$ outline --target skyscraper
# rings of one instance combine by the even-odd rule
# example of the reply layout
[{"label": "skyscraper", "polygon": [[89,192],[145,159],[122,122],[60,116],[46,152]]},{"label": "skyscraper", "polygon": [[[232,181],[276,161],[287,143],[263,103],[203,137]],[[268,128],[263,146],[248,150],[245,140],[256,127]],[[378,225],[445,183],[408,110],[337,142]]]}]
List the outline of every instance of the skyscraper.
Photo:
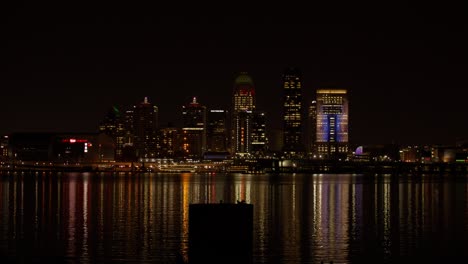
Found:
[{"label": "skyscraper", "polygon": [[99,126],[99,132],[103,133],[111,137],[114,143],[114,147],[115,151],[114,156],[116,161],[121,161],[122,159],[124,140],[125,131],[124,126],[124,121],[123,116],[120,111],[116,106],[113,106],[107,114],[104,119]]},{"label": "skyscraper", "polygon": [[170,126],[165,128],[160,129],[159,143],[160,147],[160,157],[163,158],[172,158],[179,154],[179,148],[180,144],[179,143],[179,129],[178,129],[174,127]]},{"label": "skyscraper", "polygon": [[304,150],[302,138],[302,91],[301,93],[302,85],[302,77],[300,71],[294,68],[288,68],[283,75],[283,151],[291,154],[295,154],[298,152],[303,152]]},{"label": "skyscraper", "polygon": [[255,91],[253,82],[250,76],[245,72],[241,72],[239,76],[235,80],[233,96],[233,113],[237,111],[253,111],[255,108]]},{"label": "skyscraper", "polygon": [[309,152],[313,152],[317,149],[315,147],[317,123],[316,121],[317,117],[317,104],[316,100],[313,100],[310,105],[309,108],[308,114],[308,118],[307,145],[307,149]]},{"label": "skyscraper", "polygon": [[233,97],[232,126],[232,139],[231,150],[233,154],[244,155],[250,153],[251,147],[251,125],[252,111],[255,110],[255,91],[253,82],[250,76],[246,72],[242,72],[235,80],[234,86]]},{"label": "skyscraper", "polygon": [[182,135],[182,146],[185,157],[197,158],[201,158],[206,150],[206,107],[198,103],[196,97],[193,97],[193,100],[187,105],[182,107],[183,122]]},{"label": "skyscraper", "polygon": [[346,154],[348,150],[348,106],[347,91],[343,89],[320,89],[316,91],[317,107],[317,117],[316,121],[317,125],[316,134],[316,145],[318,154],[330,158],[334,158],[342,154]]},{"label": "skyscraper", "polygon": [[207,151],[218,152],[223,152],[227,151],[228,147],[228,111],[216,109],[208,110],[207,139]]},{"label": "skyscraper", "polygon": [[136,157],[141,161],[150,161],[156,158],[157,150],[157,144],[158,114],[158,110],[157,106],[155,106],[148,102],[148,98],[145,96],[144,101],[134,107],[133,114],[133,129],[134,145],[136,153]]},{"label": "skyscraper", "polygon": [[134,115],[136,106],[131,106],[130,108],[126,109],[123,118],[124,133],[123,137],[123,141],[122,156],[121,160],[124,161],[135,161],[137,160],[135,147],[134,142],[135,142],[134,131]]},{"label": "skyscraper", "polygon": [[252,116],[251,133],[251,153],[255,155],[260,157],[264,155],[268,149],[268,139],[266,135],[266,113],[262,111],[254,111],[251,116]]}]

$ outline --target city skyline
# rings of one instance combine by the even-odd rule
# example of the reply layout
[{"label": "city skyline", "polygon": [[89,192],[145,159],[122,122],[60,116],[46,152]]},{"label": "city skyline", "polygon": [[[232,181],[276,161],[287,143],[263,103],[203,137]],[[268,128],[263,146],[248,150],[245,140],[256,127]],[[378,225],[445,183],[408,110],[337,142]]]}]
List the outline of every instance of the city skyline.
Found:
[{"label": "city skyline", "polygon": [[391,143],[412,144],[452,144],[468,135],[468,125],[464,120],[464,99],[468,94],[463,73],[467,71],[465,43],[466,21],[458,23],[421,11],[401,10],[395,18],[388,13],[378,13],[327,17],[331,12],[317,16],[317,11],[308,16],[245,13],[237,16],[200,14],[160,15],[147,13],[127,17],[123,8],[106,12],[78,9],[63,13],[51,12],[45,7],[21,6],[11,11],[4,24],[6,42],[2,43],[0,83],[3,92],[0,107],[0,134],[22,131],[95,131],[112,105],[130,105],[138,103],[146,96],[159,108],[160,123],[163,127],[169,122],[181,124],[180,107],[195,96],[211,109],[230,109],[233,82],[239,72],[248,72],[255,82],[257,108],[267,112],[268,127],[281,130],[282,72],[289,67],[296,67],[302,71],[303,109],[308,109],[317,89],[347,89],[350,105],[350,142],[365,144]]}]

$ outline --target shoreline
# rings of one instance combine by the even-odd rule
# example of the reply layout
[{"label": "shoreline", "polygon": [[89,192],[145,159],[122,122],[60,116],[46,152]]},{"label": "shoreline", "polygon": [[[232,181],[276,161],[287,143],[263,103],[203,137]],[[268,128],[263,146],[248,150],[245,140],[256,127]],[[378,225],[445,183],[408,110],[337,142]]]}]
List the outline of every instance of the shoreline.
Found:
[{"label": "shoreline", "polygon": [[129,173],[230,173],[253,174],[303,173],[315,173],[338,174],[343,173],[364,174],[368,173],[385,174],[451,174],[468,175],[468,163],[415,163],[395,162],[391,163],[383,162],[379,163],[369,162],[301,162],[292,166],[233,166],[229,164],[219,163],[193,163],[189,164],[185,163],[166,165],[145,164],[141,163],[93,163],[59,164],[40,162],[25,164],[17,164],[3,163],[0,167],[0,172],[44,172],[114,172],[118,173],[122,172]]}]

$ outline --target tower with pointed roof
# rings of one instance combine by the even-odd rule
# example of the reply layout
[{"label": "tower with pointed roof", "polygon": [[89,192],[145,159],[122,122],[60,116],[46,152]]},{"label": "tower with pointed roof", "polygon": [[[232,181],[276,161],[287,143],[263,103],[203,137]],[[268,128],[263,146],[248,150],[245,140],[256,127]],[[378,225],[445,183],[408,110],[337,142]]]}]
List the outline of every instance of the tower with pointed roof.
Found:
[{"label": "tower with pointed roof", "polygon": [[251,77],[245,72],[241,72],[234,82],[233,97],[232,124],[232,134],[231,153],[242,156],[251,153],[251,144],[252,122],[252,114],[255,109],[255,91],[254,84]]}]

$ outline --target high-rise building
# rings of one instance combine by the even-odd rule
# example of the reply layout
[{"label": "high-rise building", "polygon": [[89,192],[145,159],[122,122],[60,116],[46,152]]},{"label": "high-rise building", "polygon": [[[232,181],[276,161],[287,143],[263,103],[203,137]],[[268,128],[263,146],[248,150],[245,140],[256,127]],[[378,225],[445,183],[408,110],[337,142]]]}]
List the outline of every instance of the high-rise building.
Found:
[{"label": "high-rise building", "polygon": [[126,109],[123,118],[124,133],[123,138],[122,156],[121,160],[124,161],[135,161],[137,160],[135,148],[134,143],[135,139],[134,138],[134,114],[136,106],[131,106],[130,108]]},{"label": "high-rise building", "polygon": [[308,119],[307,144],[307,148],[309,152],[314,152],[315,150],[316,132],[317,126],[316,122],[317,118],[317,104],[316,100],[313,100],[310,105],[309,108],[308,115]]},{"label": "high-rise building", "polygon": [[99,132],[103,133],[109,136],[113,139],[114,143],[115,151],[114,156],[116,161],[121,161],[122,159],[125,132],[124,123],[124,118],[117,106],[113,106],[107,114],[104,119],[99,126]]},{"label": "high-rise building", "polygon": [[228,149],[228,110],[223,110],[214,109],[208,111],[207,134],[207,151],[216,152],[226,152]]},{"label": "high-rise building", "polygon": [[298,69],[290,68],[283,73],[283,151],[290,154],[294,154],[304,151],[302,136],[302,78],[301,73]]},{"label": "high-rise building", "polygon": [[252,111],[237,111],[233,116],[233,138],[232,151],[236,154],[242,156],[250,153],[251,149],[251,142],[252,120]]},{"label": "high-rise building", "polygon": [[0,160],[2,160],[3,161],[8,159],[9,153],[9,136],[5,135],[0,137]]},{"label": "high-rise building", "polygon": [[268,147],[268,139],[266,133],[266,113],[262,111],[254,111],[251,116],[252,116],[251,121],[251,153],[256,156],[262,156],[267,153]]},{"label": "high-rise building", "polygon": [[348,104],[347,91],[344,89],[319,89],[316,93],[317,108],[316,131],[316,145],[318,154],[330,158],[334,158],[340,156],[339,154],[346,154],[348,151]]},{"label": "high-rise building", "polygon": [[185,157],[197,158],[201,158],[206,150],[206,107],[198,103],[196,97],[193,97],[193,100],[187,105],[182,107],[183,122],[182,133],[182,147]]},{"label": "high-rise building", "polygon": [[158,150],[157,151],[158,131],[158,108],[149,102],[147,97],[145,97],[144,101],[134,107],[133,112],[133,142],[135,150],[136,156],[140,161],[151,161],[156,158]]},{"label": "high-rise building", "polygon": [[244,111],[253,111],[255,108],[255,91],[253,82],[250,76],[245,72],[241,72],[239,76],[235,80],[233,95],[233,112]]},{"label": "high-rise building", "polygon": [[178,155],[180,145],[179,140],[179,129],[171,126],[164,128],[160,129],[160,138],[159,142],[160,148],[160,157],[165,158],[172,158]]},{"label": "high-rise building", "polygon": [[231,152],[235,154],[242,155],[250,153],[251,149],[251,125],[252,113],[255,109],[255,91],[253,82],[250,76],[246,72],[242,72],[235,80],[234,86],[233,97],[232,126],[232,137]]}]

